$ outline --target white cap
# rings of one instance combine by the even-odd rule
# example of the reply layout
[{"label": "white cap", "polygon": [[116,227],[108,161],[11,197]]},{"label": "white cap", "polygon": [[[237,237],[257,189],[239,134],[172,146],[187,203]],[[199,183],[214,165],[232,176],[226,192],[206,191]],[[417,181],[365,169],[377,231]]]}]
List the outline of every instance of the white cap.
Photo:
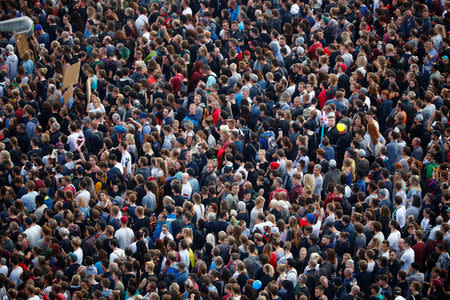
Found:
[{"label": "white cap", "polygon": [[14,54],[14,46],[10,44],[9,43],[6,47],[7,51],[11,54]]}]

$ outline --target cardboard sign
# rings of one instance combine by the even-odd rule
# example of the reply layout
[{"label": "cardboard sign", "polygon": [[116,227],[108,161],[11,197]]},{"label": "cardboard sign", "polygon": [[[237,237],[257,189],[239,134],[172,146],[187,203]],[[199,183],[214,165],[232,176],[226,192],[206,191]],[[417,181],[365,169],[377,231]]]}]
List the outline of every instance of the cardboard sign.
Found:
[{"label": "cardboard sign", "polygon": [[67,87],[77,83],[78,81],[79,74],[80,70],[80,62],[78,62],[64,69],[63,80],[62,86],[64,90]]},{"label": "cardboard sign", "polygon": [[26,35],[25,33],[21,33],[15,35],[16,44],[19,56],[22,59],[25,54],[25,53],[29,53],[29,47]]},{"label": "cardboard sign", "polygon": [[64,105],[65,107],[72,98],[73,96],[73,90],[75,90],[71,87],[70,87],[64,92],[63,96],[64,100]]}]

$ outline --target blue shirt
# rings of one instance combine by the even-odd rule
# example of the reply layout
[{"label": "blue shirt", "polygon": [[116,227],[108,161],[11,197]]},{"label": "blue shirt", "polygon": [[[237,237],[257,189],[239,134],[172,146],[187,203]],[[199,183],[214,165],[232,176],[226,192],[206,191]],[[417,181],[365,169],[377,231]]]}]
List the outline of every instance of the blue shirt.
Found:
[{"label": "blue shirt", "polygon": [[[436,50],[434,48],[428,52],[426,58],[426,64],[425,66],[429,68],[430,66],[436,62],[438,54]],[[428,55],[432,55],[432,59],[430,60],[428,57]]]},{"label": "blue shirt", "polygon": [[325,159],[329,161],[332,159],[335,159],[335,152],[333,148],[331,147],[324,147],[325,153],[326,151],[325,155]]},{"label": "blue shirt", "polygon": [[25,70],[25,74],[28,75],[33,75],[34,69],[34,64],[32,60],[31,59],[23,62],[22,61],[22,66],[23,66]]},{"label": "blue shirt", "polygon": [[35,190],[24,195],[21,199],[28,211],[30,213],[36,210],[36,205],[35,201],[36,197],[38,194]]},{"label": "blue shirt", "polygon": [[29,138],[30,139],[37,136],[34,131],[35,128],[38,122],[39,121],[35,118],[31,119],[33,120],[28,121],[26,125],[26,129],[25,130]]},{"label": "blue shirt", "polygon": [[229,7],[230,17],[230,22],[237,21],[238,21],[238,17],[240,8],[240,5],[238,5],[232,12],[230,8]]}]

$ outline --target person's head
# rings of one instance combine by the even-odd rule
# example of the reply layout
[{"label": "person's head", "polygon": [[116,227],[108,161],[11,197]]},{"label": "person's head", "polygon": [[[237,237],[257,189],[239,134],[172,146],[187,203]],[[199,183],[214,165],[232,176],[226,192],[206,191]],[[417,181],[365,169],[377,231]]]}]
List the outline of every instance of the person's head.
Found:
[{"label": "person's head", "polygon": [[322,299],[324,295],[324,287],[322,285],[318,285],[315,287],[314,294],[317,299]]}]

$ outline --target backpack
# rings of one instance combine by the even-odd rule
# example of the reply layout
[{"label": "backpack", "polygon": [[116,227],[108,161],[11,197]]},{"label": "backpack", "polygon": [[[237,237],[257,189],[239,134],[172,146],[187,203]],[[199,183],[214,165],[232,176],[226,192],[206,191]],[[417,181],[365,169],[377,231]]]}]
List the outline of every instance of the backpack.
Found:
[{"label": "backpack", "polygon": [[202,120],[204,120],[208,118],[210,116],[210,112],[208,108],[207,107],[203,107],[203,115]]},{"label": "backpack", "polygon": [[432,165],[432,178],[436,180],[439,180],[439,165],[436,163]]},{"label": "backpack", "polygon": [[157,226],[157,222],[156,218],[152,216],[151,218],[150,216],[149,227],[149,236],[152,236]]},{"label": "backpack", "polygon": [[260,95],[264,98],[265,94],[263,89],[260,87],[259,83],[256,83],[254,86],[257,90]]},{"label": "backpack", "polygon": [[347,215],[351,215],[352,209],[352,207],[348,199],[344,198],[343,198],[341,203],[343,211],[343,213]]},{"label": "backpack", "polygon": [[116,254],[122,262],[126,261],[126,256],[124,255],[118,255],[120,254],[115,251],[111,252],[115,254]]},{"label": "backpack", "polygon": [[252,143],[248,143],[248,145],[252,147],[255,152],[255,155],[254,156],[250,156],[251,162],[252,162],[255,167],[256,165],[256,164],[259,160],[258,156],[258,152],[260,147],[259,146],[257,150],[256,148]]},{"label": "backpack", "polygon": [[180,91],[186,91],[187,93],[188,88],[184,81],[182,80],[180,88]]},{"label": "backpack", "polygon": [[276,151],[277,147],[277,145],[274,134],[271,132],[269,132],[268,136],[265,132],[259,139],[259,143],[260,143],[262,148],[268,152],[266,153],[270,156]]}]

